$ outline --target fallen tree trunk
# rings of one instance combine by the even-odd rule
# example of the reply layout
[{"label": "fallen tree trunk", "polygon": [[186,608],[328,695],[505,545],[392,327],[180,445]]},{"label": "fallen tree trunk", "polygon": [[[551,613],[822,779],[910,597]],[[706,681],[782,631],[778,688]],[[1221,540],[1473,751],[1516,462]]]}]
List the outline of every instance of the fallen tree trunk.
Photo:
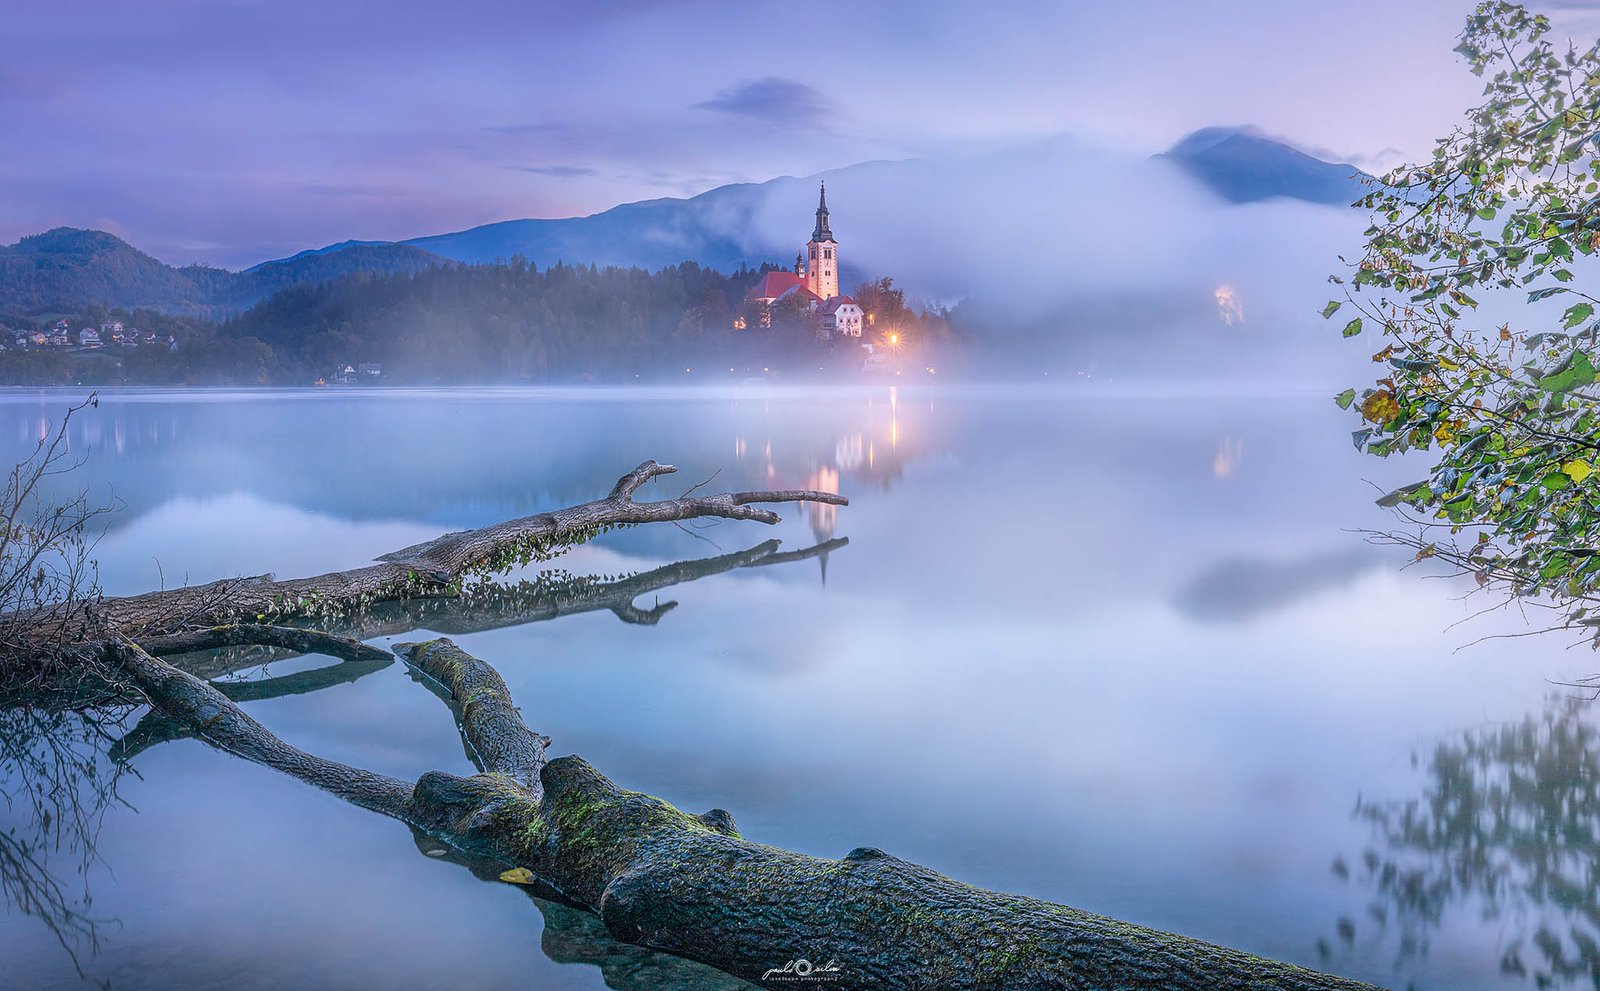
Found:
[{"label": "fallen tree trunk", "polygon": [[[674,563],[618,579],[600,580],[587,577],[478,587],[461,596],[407,600],[384,604],[340,622],[337,635],[298,628],[252,625],[215,628],[140,640],[137,645],[153,655],[167,657],[189,651],[207,651],[207,656],[174,663],[183,670],[209,680],[300,653],[315,653],[337,658],[344,662],[284,676],[213,684],[234,702],[251,702],[319,691],[381,670],[395,661],[392,653],[357,641],[424,628],[444,633],[468,633],[545,621],[596,610],[609,610],[626,623],[652,625],[678,604],[671,599],[643,609],[633,602],[642,595],[741,568],[806,560],[848,546],[848,538],[838,538],[798,551],[780,553],[778,540],[769,540],[743,551]],[[192,736],[187,725],[151,710],[108,753],[114,761],[126,761],[153,746]],[[88,701],[103,700],[113,688],[101,682]]]},{"label": "fallen tree trunk", "polygon": [[[186,670],[212,678],[244,667],[302,653],[318,653],[337,658],[349,665],[346,675],[358,669],[368,673],[393,662],[391,653],[350,638],[313,629],[257,624],[236,624],[140,638],[137,642],[141,649],[159,657],[206,652],[212,660],[210,664],[186,665]],[[24,672],[22,685],[16,689],[6,683],[5,671],[0,668],[0,705],[22,704],[49,709],[86,709],[130,700],[129,686],[110,669],[96,661],[113,640],[102,639],[66,646],[54,655],[38,659],[39,663],[49,665],[48,671]]]},{"label": "fallen tree trunk", "polygon": [[495,670],[444,639],[396,648],[448,699],[482,772],[470,778],[429,771],[413,785],[305,754],[273,736],[217,691],[126,642],[107,647],[108,659],[120,665],[156,707],[222,749],[283,771],[372,810],[388,814],[468,854],[507,865],[501,879],[529,885],[540,894],[595,913],[618,940],[700,961],[753,981],[799,976],[831,980],[841,988],[894,990],[984,988],[1356,991],[1368,985],[1038,900],[977,889],[869,847],[832,860],[798,854],[745,840],[726,811],[688,814],[655,797],[622,789],[576,755],[547,760],[545,738],[527,727]]},{"label": "fallen tree trunk", "polygon": [[[308,620],[320,626],[360,626],[362,616],[379,604],[465,599],[464,610],[486,612],[495,605],[506,607],[508,624],[538,617],[518,617],[516,607],[541,591],[536,584],[502,596],[501,590],[477,586],[463,590],[470,578],[502,573],[522,564],[546,560],[613,527],[711,517],[776,524],[779,515],[761,504],[801,501],[846,505],[838,494],[806,490],[748,491],[640,502],[633,497],[642,484],[678,469],[649,460],[622,477],[606,497],[583,504],[443,536],[388,554],[374,564],[312,577],[279,581],[270,575],[230,579],[118,598],[82,600],[0,617],[18,645],[0,649],[0,702],[19,701],[53,707],[92,705],[116,700],[122,689],[85,660],[99,655],[99,641],[123,637],[147,644],[160,637],[216,638],[224,627]],[[655,622],[671,605],[642,610],[621,599],[630,587],[618,581],[606,605],[627,622]],[[772,551],[764,545],[720,563],[732,568],[749,564]],[[653,580],[669,585],[675,576],[670,565]],[[652,589],[647,581],[631,585],[636,595]]]},{"label": "fallen tree trunk", "polygon": [[243,620],[259,622],[301,616],[328,619],[382,602],[422,595],[453,594],[472,575],[500,573],[518,565],[545,559],[611,528],[655,522],[672,522],[707,517],[777,523],[778,515],[760,504],[805,501],[845,506],[848,500],[834,493],[804,490],[734,492],[646,502],[635,501],[635,492],[650,479],[676,472],[677,468],[648,460],[620,479],[606,497],[582,504],[444,536],[387,554],[371,565],[305,578],[277,580],[272,575],[235,579],[104,600],[92,605],[91,625],[109,635],[149,637],[197,626],[219,626]]}]

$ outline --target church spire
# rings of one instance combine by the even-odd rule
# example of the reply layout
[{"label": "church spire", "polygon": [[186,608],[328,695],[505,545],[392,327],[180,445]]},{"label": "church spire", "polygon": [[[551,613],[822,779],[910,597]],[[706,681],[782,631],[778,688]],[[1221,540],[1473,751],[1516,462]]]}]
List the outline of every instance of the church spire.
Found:
[{"label": "church spire", "polygon": [[820,189],[818,208],[816,212],[816,225],[806,249],[805,283],[807,288],[823,301],[839,295],[839,272],[836,240],[830,229],[825,184]]},{"label": "church spire", "polygon": [[816,212],[816,226],[810,239],[814,242],[833,242],[834,238],[829,227],[829,213],[826,202],[825,181],[821,185],[819,200],[819,206]]}]

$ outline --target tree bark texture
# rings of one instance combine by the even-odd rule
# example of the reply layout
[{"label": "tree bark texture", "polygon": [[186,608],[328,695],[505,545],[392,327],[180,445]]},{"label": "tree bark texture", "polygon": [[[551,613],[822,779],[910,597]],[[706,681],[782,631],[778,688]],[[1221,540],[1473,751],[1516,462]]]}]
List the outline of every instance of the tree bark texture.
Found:
[{"label": "tree bark texture", "polygon": [[775,988],[792,982],[795,961],[834,987],[875,991],[975,989],[1095,989],[1099,991],[1268,991],[1370,991],[1372,986],[1047,902],[980,889],[871,848],[858,848],[835,860],[799,854],[747,840],[725,810],[687,813],[658,798],[621,788],[577,755],[547,759],[548,739],[526,726],[498,674],[489,665],[442,639],[396,648],[449,702],[482,773],[468,777],[428,771],[413,785],[308,755],[274,737],[216,689],[126,643],[107,649],[157,708],[224,750],[282,771],[398,820],[460,852],[506,866],[502,879],[529,886],[536,894],[595,914],[615,939],[709,964],[725,972]]}]

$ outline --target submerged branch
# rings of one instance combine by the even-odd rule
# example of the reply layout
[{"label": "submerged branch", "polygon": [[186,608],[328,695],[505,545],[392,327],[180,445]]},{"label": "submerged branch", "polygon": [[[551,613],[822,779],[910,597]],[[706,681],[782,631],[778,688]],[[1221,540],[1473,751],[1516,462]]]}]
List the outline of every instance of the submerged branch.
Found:
[{"label": "submerged branch", "polygon": [[144,638],[137,640],[138,646],[150,654],[162,657],[229,647],[252,646],[270,646],[302,653],[318,653],[349,661],[389,660],[389,653],[349,638],[311,629],[257,624],[238,624]]},{"label": "submerged branch", "polygon": [[410,787],[400,780],[311,755],[280,740],[211,685],[156,658],[131,641],[109,642],[101,651],[108,666],[123,672],[154,707],[170,719],[186,724],[194,735],[224,751],[282,772],[330,792],[358,806],[408,821]]}]

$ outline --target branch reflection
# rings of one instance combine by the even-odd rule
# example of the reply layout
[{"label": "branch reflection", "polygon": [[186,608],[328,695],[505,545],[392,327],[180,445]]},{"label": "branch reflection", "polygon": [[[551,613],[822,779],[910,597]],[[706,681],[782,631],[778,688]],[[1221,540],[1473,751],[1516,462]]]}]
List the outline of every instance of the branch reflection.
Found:
[{"label": "branch reflection", "polygon": [[[1371,890],[1365,920],[1339,919],[1335,939],[1348,948],[1362,937],[1394,941],[1397,965],[1428,953],[1430,937],[1449,912],[1473,912],[1501,934],[1497,960],[1501,974],[1543,988],[1570,987],[1600,988],[1600,736],[1589,700],[1562,697],[1549,700],[1541,713],[1518,723],[1475,729],[1412,755],[1412,763],[1427,775],[1420,795],[1398,801],[1358,801],[1355,816],[1371,825],[1371,843],[1353,863],[1340,856],[1332,865],[1335,876],[1357,881]],[[1336,953],[1333,943],[1324,939],[1319,947],[1326,957]]]}]

